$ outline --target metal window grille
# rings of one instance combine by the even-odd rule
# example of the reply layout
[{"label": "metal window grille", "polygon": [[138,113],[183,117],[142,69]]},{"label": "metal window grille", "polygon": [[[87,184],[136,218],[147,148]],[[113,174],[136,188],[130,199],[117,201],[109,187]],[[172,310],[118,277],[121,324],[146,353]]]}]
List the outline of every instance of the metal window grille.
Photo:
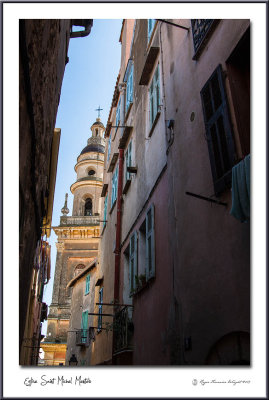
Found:
[{"label": "metal window grille", "polygon": [[192,30],[193,36],[193,40],[195,52],[196,53],[197,51],[207,34],[214,21],[214,19],[193,19],[195,20],[191,20]]}]

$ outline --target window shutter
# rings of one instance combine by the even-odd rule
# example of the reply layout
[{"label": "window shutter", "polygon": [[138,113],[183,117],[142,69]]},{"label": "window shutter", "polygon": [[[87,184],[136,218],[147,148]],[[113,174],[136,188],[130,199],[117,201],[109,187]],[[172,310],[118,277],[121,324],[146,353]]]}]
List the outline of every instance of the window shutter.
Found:
[{"label": "window shutter", "polygon": [[[99,308],[98,323],[98,329],[99,331],[102,327],[102,304],[99,304]],[[103,303],[103,289],[102,287],[99,291],[99,303]]]},{"label": "window shutter", "polygon": [[132,292],[136,287],[136,281],[135,277],[136,277],[138,273],[137,268],[137,232],[135,231],[131,237],[130,239],[129,250],[129,276],[130,292]]},{"label": "window shutter", "polygon": [[90,275],[87,275],[86,277],[86,281],[85,294],[88,294],[90,290]]},{"label": "window shutter", "polygon": [[153,80],[150,87],[149,98],[150,96],[150,102],[149,106],[150,110],[150,127],[151,127],[154,121],[154,89]]},{"label": "window shutter", "polygon": [[106,224],[107,214],[107,206],[108,196],[107,194],[105,199],[104,206],[104,217],[103,226],[107,225]]},{"label": "window shutter", "polygon": [[120,123],[120,111],[121,103],[121,99],[120,97],[118,104],[116,112],[116,125],[117,127]]},{"label": "window shutter", "polygon": [[81,325],[82,331],[82,335],[81,339],[82,343],[86,343],[87,338],[88,322],[88,311],[84,311],[82,314],[82,320]]},{"label": "window shutter", "polygon": [[128,109],[133,100],[133,63],[130,68],[128,77],[127,81],[126,96],[126,107],[125,105],[126,113]]},{"label": "window shutter", "polygon": [[155,117],[159,109],[160,101],[160,90],[159,73],[159,64],[158,64],[156,69],[155,76],[155,90],[156,106],[156,110]]},{"label": "window shutter", "polygon": [[201,90],[201,95],[205,125],[210,161],[214,185],[215,193],[217,195],[230,185],[231,181],[231,170],[234,164],[235,158],[235,150],[232,129],[231,125],[227,100],[221,65],[219,65]]},{"label": "window shutter", "polygon": [[110,135],[108,143],[107,159],[107,161],[108,161],[110,157],[111,147],[111,135]]},{"label": "window shutter", "polygon": [[153,29],[155,23],[155,19],[148,19],[148,42],[149,42]]},{"label": "window shutter", "polygon": [[126,180],[130,179],[131,175],[127,170],[127,167],[132,165],[132,141],[130,141],[130,142],[127,149],[126,156]]},{"label": "window shutter", "polygon": [[146,269],[147,279],[151,279],[150,278],[155,276],[155,248],[154,227],[154,205],[151,205],[151,206],[147,212],[146,217]]}]

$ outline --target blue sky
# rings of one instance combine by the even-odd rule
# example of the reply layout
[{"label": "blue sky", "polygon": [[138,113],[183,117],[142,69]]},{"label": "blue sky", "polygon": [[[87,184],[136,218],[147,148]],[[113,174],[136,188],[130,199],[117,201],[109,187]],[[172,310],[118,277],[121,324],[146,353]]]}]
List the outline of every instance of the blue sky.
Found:
[{"label": "blue sky", "polygon": [[[122,23],[121,19],[101,20],[94,19],[90,36],[70,39],[68,55],[70,62],[66,65],[56,123],[56,127],[61,129],[61,134],[53,212],[52,226],[59,225],[61,213],[65,198],[65,193],[68,193],[68,207],[70,211],[69,215],[72,215],[73,196],[70,191],[70,186],[76,179],[74,168],[77,158],[81,151],[87,144],[87,140],[91,134],[90,127],[97,117],[96,109],[100,106],[103,110],[101,114],[101,121],[106,125],[110,108],[115,85],[120,66],[120,54],[121,46],[119,40]],[[51,261],[51,281],[45,286],[44,300],[49,306],[51,302],[56,254],[56,248],[55,243],[58,239],[52,230],[50,241],[52,254]],[[43,326],[43,333],[46,333],[46,322]]]}]

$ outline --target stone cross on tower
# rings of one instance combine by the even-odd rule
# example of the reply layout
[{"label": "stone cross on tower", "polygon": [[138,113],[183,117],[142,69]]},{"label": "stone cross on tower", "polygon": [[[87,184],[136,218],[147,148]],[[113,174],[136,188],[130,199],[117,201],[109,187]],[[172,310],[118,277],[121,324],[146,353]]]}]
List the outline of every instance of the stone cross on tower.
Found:
[{"label": "stone cross on tower", "polygon": [[98,111],[98,118],[100,118],[100,111],[104,109],[101,109],[99,104],[99,107],[100,108],[98,108],[94,111]]}]

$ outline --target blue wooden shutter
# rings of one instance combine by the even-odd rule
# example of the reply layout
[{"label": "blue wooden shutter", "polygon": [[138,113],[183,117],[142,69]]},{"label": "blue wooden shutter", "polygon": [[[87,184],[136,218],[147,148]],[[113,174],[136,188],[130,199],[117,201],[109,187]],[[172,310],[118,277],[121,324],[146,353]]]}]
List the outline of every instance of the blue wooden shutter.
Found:
[{"label": "blue wooden shutter", "polygon": [[117,127],[120,123],[121,111],[120,113],[121,103],[121,99],[120,97],[118,104],[116,112],[116,125]]},{"label": "blue wooden shutter", "polygon": [[155,251],[154,218],[154,205],[152,204],[146,214],[146,271],[147,279],[151,279],[150,278],[155,276]]},{"label": "blue wooden shutter", "polygon": [[111,203],[111,207],[112,207],[117,197],[118,178],[118,164],[113,175],[112,180],[112,186]]},{"label": "blue wooden shutter", "polygon": [[230,186],[231,180],[231,170],[235,161],[235,149],[232,129],[230,119],[227,99],[221,65],[219,65],[201,90],[201,95],[205,125],[210,161],[214,185],[215,193],[217,196],[226,188]]},{"label": "blue wooden shutter", "polygon": [[131,177],[131,176],[130,172],[127,171],[127,167],[132,165],[132,141],[130,141],[130,142],[127,149],[126,156],[126,180],[130,179]]},{"label": "blue wooden shutter", "polygon": [[149,41],[154,27],[155,21],[155,19],[148,19],[148,41]]},{"label": "blue wooden shutter", "polygon": [[126,112],[127,112],[130,105],[133,101],[133,63],[130,68],[129,74],[127,80],[126,97]]}]

